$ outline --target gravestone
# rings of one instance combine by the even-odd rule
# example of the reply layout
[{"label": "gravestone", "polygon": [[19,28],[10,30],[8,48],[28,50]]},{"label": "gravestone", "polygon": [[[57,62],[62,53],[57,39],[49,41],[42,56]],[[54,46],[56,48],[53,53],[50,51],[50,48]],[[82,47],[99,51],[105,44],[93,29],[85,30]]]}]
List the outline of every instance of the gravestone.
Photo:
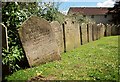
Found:
[{"label": "gravestone", "polygon": [[[2,25],[0,23],[0,53],[2,53],[2,46],[3,48],[2,43]],[[1,64],[0,71],[2,74],[2,66]],[[0,62],[2,59],[2,55],[0,55]]]},{"label": "gravestone", "polygon": [[82,39],[82,44],[84,44],[88,43],[87,30],[87,24],[83,23],[82,22],[81,27]]},{"label": "gravestone", "polygon": [[[2,45],[2,25],[0,23],[0,46],[3,46]],[[1,52],[2,49],[0,51]],[[1,48],[3,47],[0,47]]]},{"label": "gravestone", "polygon": [[113,24],[111,28],[111,35],[117,35],[117,25],[115,25]]},{"label": "gravestone", "polygon": [[101,24],[100,33],[100,38],[105,36],[105,25],[103,24]]},{"label": "gravestone", "polygon": [[120,35],[120,25],[117,25],[117,35]]},{"label": "gravestone", "polygon": [[7,28],[4,24],[0,24],[2,28],[2,48],[8,49],[8,45],[7,32]]},{"label": "gravestone", "polygon": [[63,36],[63,32],[62,25],[58,24],[60,23],[56,21],[54,21],[50,23],[52,28],[55,35],[55,38],[60,52],[61,53],[65,52],[64,51],[64,45]]},{"label": "gravestone", "polygon": [[103,31],[103,27],[101,23],[97,25],[99,28],[99,38],[103,37],[104,36]]},{"label": "gravestone", "polygon": [[112,25],[108,24],[106,26],[106,36],[110,36],[111,34],[111,26]]},{"label": "gravestone", "polygon": [[98,40],[98,28],[96,23],[95,27],[95,31],[96,39],[94,40]]},{"label": "gravestone", "polygon": [[60,53],[59,53],[57,44],[55,38],[55,36],[52,29],[50,24],[45,20],[36,16],[32,16],[26,20],[22,25],[19,30],[19,34],[24,50],[28,61],[30,66],[36,66],[42,63],[45,63],[50,61],[59,60],[60,58]]},{"label": "gravestone", "polygon": [[94,24],[92,25],[92,29],[93,41],[97,40],[97,35],[98,37],[97,32],[98,34],[97,30],[97,26],[98,25]]},{"label": "gravestone", "polygon": [[88,23],[88,41],[91,42],[92,40],[92,23]]},{"label": "gravestone", "polygon": [[74,30],[75,36],[75,43],[74,48],[78,48],[81,44],[80,36],[80,32],[79,23],[78,24],[75,20],[74,24],[75,32]]},{"label": "gravestone", "polygon": [[98,35],[98,39],[100,39],[100,34],[101,30],[100,30],[102,26],[101,24],[97,24]]},{"label": "gravestone", "polygon": [[64,28],[65,32],[65,41],[66,47],[66,51],[69,51],[74,49],[75,41],[75,31],[74,24],[72,24],[72,19],[68,18],[65,19],[64,27],[65,29]]},{"label": "gravestone", "polygon": [[[2,53],[2,25],[0,23],[0,53]],[[0,64],[0,82],[2,82],[2,77],[4,77],[4,74],[3,76],[4,72],[2,64],[2,62]],[[0,61],[2,61],[2,56],[1,54],[0,57]]]}]

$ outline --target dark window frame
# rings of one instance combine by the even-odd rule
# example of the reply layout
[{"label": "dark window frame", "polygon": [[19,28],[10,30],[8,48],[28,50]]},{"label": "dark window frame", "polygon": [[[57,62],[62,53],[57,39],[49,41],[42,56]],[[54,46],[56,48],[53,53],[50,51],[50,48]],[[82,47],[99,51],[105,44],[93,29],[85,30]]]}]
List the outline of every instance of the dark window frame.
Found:
[{"label": "dark window frame", "polygon": [[86,15],[83,15],[83,17],[86,17]]},{"label": "dark window frame", "polygon": [[105,18],[107,18],[107,15],[104,15]]},{"label": "dark window frame", "polygon": [[91,15],[91,18],[94,18],[94,15]]}]

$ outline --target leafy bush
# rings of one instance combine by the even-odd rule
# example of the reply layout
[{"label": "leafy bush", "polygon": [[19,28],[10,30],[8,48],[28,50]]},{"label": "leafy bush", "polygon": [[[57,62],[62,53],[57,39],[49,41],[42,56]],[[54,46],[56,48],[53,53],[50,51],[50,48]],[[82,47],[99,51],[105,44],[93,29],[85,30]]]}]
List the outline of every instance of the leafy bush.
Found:
[{"label": "leafy bush", "polygon": [[21,53],[23,53],[21,47],[20,50],[18,46],[12,46],[10,49],[12,50],[8,51],[5,49],[3,49],[3,53],[2,54],[3,60],[2,61],[4,65],[9,65],[9,66],[10,69],[9,69],[12,73],[13,69],[15,71],[18,71],[16,70],[20,68],[16,62],[19,61],[24,57]]},{"label": "leafy bush", "polygon": [[[55,8],[53,3],[51,3],[45,4],[44,2],[44,4],[45,8],[42,7],[44,6],[37,4],[39,3],[22,3],[18,2],[20,3],[14,2],[9,2],[5,3],[2,3],[2,22],[7,28],[8,40],[8,44],[9,48],[7,49],[2,49],[2,59],[3,59],[2,61],[3,65],[8,65],[10,69],[8,69],[12,72],[13,72],[20,68],[18,64],[16,63],[22,60],[23,58],[24,60],[24,53],[22,48],[21,43],[19,38],[18,29],[23,22],[29,17],[32,15],[36,15],[46,19],[46,20],[51,21],[56,20],[57,16],[57,13],[58,11],[56,7]],[[43,4],[42,2],[41,4]]]},{"label": "leafy bush", "polygon": [[9,48],[7,49],[2,49],[2,59],[3,59],[2,61],[3,65],[8,65],[10,69],[8,69],[12,72],[15,71],[19,68],[20,68],[17,64],[18,60],[19,61],[24,57],[23,52],[19,38],[18,32],[17,29],[18,29],[20,24],[22,24],[22,22],[29,16],[27,16],[28,14],[22,10],[20,10],[20,6],[16,3],[12,3],[12,2],[10,3],[1,3],[3,4],[2,11],[2,20],[5,25],[6,25],[8,30],[7,29],[8,35],[8,44]]}]

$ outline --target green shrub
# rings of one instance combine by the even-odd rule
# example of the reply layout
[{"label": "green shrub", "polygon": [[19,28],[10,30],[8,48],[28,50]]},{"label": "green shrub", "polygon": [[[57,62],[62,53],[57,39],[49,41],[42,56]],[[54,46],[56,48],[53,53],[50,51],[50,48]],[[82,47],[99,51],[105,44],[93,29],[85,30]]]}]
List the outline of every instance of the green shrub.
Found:
[{"label": "green shrub", "polygon": [[12,71],[16,71],[19,67],[20,68],[17,63],[19,61],[24,57],[23,52],[19,38],[18,32],[17,29],[18,29],[20,24],[22,24],[23,21],[26,20],[27,16],[28,18],[28,14],[22,10],[20,10],[20,6],[16,3],[10,2],[6,2],[8,3],[1,3],[3,4],[2,11],[2,22],[6,25],[8,30],[7,29],[8,35],[8,44],[9,48],[7,49],[2,49],[2,61],[3,65],[8,65],[9,67],[9,71],[14,72]]},{"label": "green shrub", "polygon": [[[20,68],[18,64],[16,63],[22,60],[23,57],[24,59],[24,54],[20,40],[18,32],[18,30],[20,26],[26,19],[32,15],[36,15],[46,19],[46,20],[51,21],[56,20],[57,16],[56,14],[58,11],[56,7],[55,8],[53,3],[51,3],[45,4],[46,8],[44,9],[42,9],[42,6],[37,3],[33,2],[35,3],[24,3],[18,2],[20,3],[14,2],[8,2],[4,3],[3,1],[2,6],[2,23],[7,27],[7,31],[8,37],[7,35],[8,40],[8,44],[9,48],[6,50],[7,49],[2,49],[2,59],[3,59],[2,61],[3,65],[8,65],[10,69],[8,70],[12,72],[13,72]],[[48,11],[47,12],[46,14],[44,10]]]}]

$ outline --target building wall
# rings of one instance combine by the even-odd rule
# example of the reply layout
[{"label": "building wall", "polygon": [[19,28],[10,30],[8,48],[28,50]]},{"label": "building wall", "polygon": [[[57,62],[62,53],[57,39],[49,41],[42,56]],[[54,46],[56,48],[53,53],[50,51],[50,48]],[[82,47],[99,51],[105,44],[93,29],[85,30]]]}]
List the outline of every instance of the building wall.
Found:
[{"label": "building wall", "polygon": [[106,24],[111,22],[108,20],[112,20],[112,15],[106,15],[106,17],[105,19],[105,15],[94,15],[93,19],[92,16],[93,15],[87,15],[89,16],[85,16],[96,22],[97,23],[101,23]]}]

